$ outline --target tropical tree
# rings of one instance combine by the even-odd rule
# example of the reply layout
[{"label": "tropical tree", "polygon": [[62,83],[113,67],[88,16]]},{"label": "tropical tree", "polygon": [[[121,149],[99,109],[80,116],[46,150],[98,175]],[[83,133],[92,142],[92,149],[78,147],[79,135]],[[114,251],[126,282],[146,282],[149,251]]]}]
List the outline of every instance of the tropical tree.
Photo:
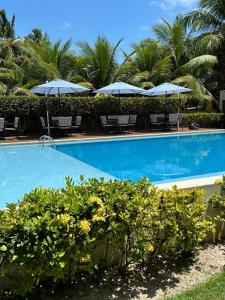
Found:
[{"label": "tropical tree", "polygon": [[198,10],[193,11],[188,14],[184,18],[187,26],[192,26],[201,33],[200,34],[199,38],[205,46],[205,49],[212,52],[216,55],[218,59],[218,63],[215,67],[214,70],[217,76],[216,80],[218,84],[217,90],[220,90],[224,88],[225,76],[225,23],[225,2],[221,0],[213,0],[215,1],[207,0],[201,0],[199,6]]},{"label": "tropical tree", "polygon": [[130,83],[138,85],[144,88],[149,88],[166,80],[169,78],[170,70],[170,56],[168,56],[163,45],[156,41],[152,39],[146,39],[137,44],[133,44],[132,47],[133,52],[128,56],[125,54],[127,61],[124,65],[124,67],[120,69],[120,73],[126,81],[126,77]]},{"label": "tropical tree", "polygon": [[77,60],[77,75],[79,75],[81,79],[92,84],[95,88],[99,88],[112,82],[116,79],[117,72],[118,66],[116,59],[118,48],[122,41],[122,39],[118,41],[116,45],[111,44],[105,37],[99,36],[98,37],[93,48],[90,44],[84,41],[78,43],[78,47],[80,51],[80,56]]},{"label": "tropical tree", "polygon": [[49,37],[47,33],[45,33],[44,36],[41,30],[41,29],[38,28],[34,28],[31,33],[27,35],[26,39],[30,40],[31,41],[32,41],[37,44],[41,44],[44,41],[49,42]]},{"label": "tropical tree", "polygon": [[34,58],[46,72],[46,79],[50,80],[59,77],[61,77],[61,73],[62,69],[65,71],[64,65],[65,59],[66,56],[70,56],[72,52],[71,51],[72,40],[70,39],[68,40],[64,43],[60,40],[56,42],[52,43],[51,41],[47,39],[43,39],[39,44],[34,41],[28,41],[27,45],[28,45]]},{"label": "tropical tree", "polygon": [[184,18],[181,16],[177,16],[175,22],[172,24],[163,19],[161,23],[154,26],[153,29],[159,42],[165,46],[170,57],[171,67],[171,79],[176,83],[180,83],[185,84],[195,91],[200,96],[208,98],[212,98],[212,95],[206,84],[213,75],[213,67],[217,62],[217,57],[209,53],[208,54],[204,44],[195,37],[194,32],[192,28],[187,28]]},{"label": "tropical tree", "polygon": [[15,37],[15,15],[12,16],[11,20],[8,19],[6,15],[6,13],[4,9],[1,9],[0,12],[0,38],[9,38],[14,39]]}]

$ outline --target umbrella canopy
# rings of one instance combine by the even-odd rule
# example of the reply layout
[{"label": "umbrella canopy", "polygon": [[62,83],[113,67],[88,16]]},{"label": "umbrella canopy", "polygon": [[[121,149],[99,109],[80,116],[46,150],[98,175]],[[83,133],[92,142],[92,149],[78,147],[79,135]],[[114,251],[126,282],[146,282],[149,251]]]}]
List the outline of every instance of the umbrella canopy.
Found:
[{"label": "umbrella canopy", "polygon": [[51,81],[41,85],[36,86],[30,90],[32,92],[38,94],[44,94],[45,96],[52,95],[57,95],[74,93],[78,93],[83,92],[91,90],[89,89],[81,86],[70,82],[59,79],[57,79],[52,81]]},{"label": "umbrella canopy", "polygon": [[152,96],[165,95],[178,94],[187,92],[191,92],[192,90],[188,88],[182,87],[174,84],[168,83],[164,83],[157,86],[146,91],[145,91],[144,95]]},{"label": "umbrella canopy", "polygon": [[[152,96],[167,95],[178,94],[178,100],[179,98],[179,94],[182,93],[187,92],[191,92],[192,90],[188,88],[182,87],[179,86],[174,84],[168,83],[164,83],[160,85],[150,89],[145,92],[144,95]],[[179,121],[177,118],[177,128],[179,131]],[[179,113],[179,105],[178,107],[178,115]]]},{"label": "umbrella canopy", "polygon": [[116,82],[100,89],[94,91],[94,93],[99,94],[110,94],[114,95],[127,94],[144,94],[142,93],[146,91],[143,89],[132,85],[122,82]]},{"label": "umbrella canopy", "polygon": [[[36,94],[42,94],[46,96],[46,97],[50,95],[59,95],[64,94],[79,93],[87,91],[89,91],[89,89],[76,84],[59,79],[58,79],[51,81],[44,84],[33,87],[30,91]],[[49,119],[48,100],[46,103],[46,112],[47,122],[48,134],[50,137],[50,124]]]}]

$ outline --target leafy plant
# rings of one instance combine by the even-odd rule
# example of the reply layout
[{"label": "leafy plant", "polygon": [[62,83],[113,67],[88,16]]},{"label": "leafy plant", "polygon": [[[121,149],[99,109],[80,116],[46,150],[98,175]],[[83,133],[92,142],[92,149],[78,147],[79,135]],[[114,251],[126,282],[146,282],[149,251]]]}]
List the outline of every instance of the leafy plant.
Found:
[{"label": "leafy plant", "polygon": [[71,179],[67,178],[65,188],[56,190],[39,188],[26,195],[18,204],[10,204],[0,212],[0,284],[4,293],[9,292],[15,295],[25,295],[41,284],[50,283],[68,282],[72,280],[81,272],[93,273],[96,269],[108,267],[112,265],[123,266],[135,261],[140,261],[144,259],[154,259],[154,255],[180,255],[196,251],[208,230],[212,230],[212,223],[205,220],[205,214],[206,206],[202,199],[203,192],[198,190],[186,191],[180,191],[175,188],[171,191],[159,191],[146,178],[134,183],[128,181],[110,180],[110,181],[91,179],[86,181],[81,177],[81,185],[75,185]]},{"label": "leafy plant", "polygon": [[[82,126],[84,130],[95,130],[100,127],[100,115],[121,114],[138,114],[137,127],[146,129],[151,127],[149,113],[161,113],[165,112],[176,113],[180,102],[180,107],[193,106],[193,98],[183,96],[179,102],[176,96],[166,97],[119,97],[121,98],[109,96],[93,97],[81,96],[83,97],[60,97],[60,102],[58,97],[51,97],[49,100],[49,105],[50,115],[65,115],[63,116],[72,115],[72,116],[79,115],[83,115]],[[44,97],[32,97],[23,95],[25,96],[10,96],[6,97],[0,96],[0,110],[2,115],[8,120],[13,120],[15,116],[19,116],[23,128],[28,133],[40,132],[40,125],[39,116],[46,116],[46,101]],[[194,119],[201,127],[221,127],[221,122],[223,119],[223,114],[215,113],[199,113],[195,114],[184,114],[185,125]],[[195,104],[205,108],[206,103],[204,100],[196,99]],[[33,86],[35,82],[30,82],[30,86]]]},{"label": "leafy plant", "polygon": [[210,113],[202,112],[199,112],[195,113],[185,113],[184,116],[184,122],[187,126],[193,121],[199,124],[200,127],[210,128],[214,128],[214,127],[218,128],[222,128],[224,123],[224,114],[220,113]]}]

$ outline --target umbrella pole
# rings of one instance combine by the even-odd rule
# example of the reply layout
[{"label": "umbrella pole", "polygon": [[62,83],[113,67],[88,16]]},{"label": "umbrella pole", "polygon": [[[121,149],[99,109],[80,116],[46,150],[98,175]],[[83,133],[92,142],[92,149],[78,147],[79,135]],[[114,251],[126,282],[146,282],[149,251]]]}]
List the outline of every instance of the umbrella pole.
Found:
[{"label": "umbrella pole", "polygon": [[46,96],[46,109],[47,107],[46,111],[47,123],[47,128],[48,134],[50,137],[50,127],[49,114],[48,103],[48,99]]},{"label": "umbrella pole", "polygon": [[180,108],[180,92],[178,95],[178,102],[177,117],[177,129],[179,132],[180,126],[179,118]]}]

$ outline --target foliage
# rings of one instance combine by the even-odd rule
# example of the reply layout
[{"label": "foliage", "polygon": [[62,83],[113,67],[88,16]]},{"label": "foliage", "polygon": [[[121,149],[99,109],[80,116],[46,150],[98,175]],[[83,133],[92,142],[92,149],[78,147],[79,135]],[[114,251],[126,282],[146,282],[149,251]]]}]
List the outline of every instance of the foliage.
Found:
[{"label": "foliage", "polygon": [[194,121],[195,122],[201,127],[208,128],[219,128],[223,127],[224,121],[224,114],[220,113],[211,113],[201,112],[197,112],[195,113],[185,113],[184,116],[184,124],[188,126],[190,123]]},{"label": "foliage", "polygon": [[87,42],[83,41],[77,44],[80,51],[81,56],[78,60],[78,66],[80,62],[83,67],[78,69],[78,75],[83,76],[84,80],[93,84],[96,89],[104,86],[114,81],[115,79],[117,69],[116,56],[118,48],[122,41],[122,39],[118,41],[115,46],[110,43],[105,37],[98,36],[98,37],[93,48]]},{"label": "foliage", "polygon": [[[122,114],[138,114],[137,124],[137,128],[144,129],[151,128],[149,113],[164,113],[162,112],[176,113],[179,105],[181,111],[186,109],[184,108],[194,105],[204,108],[209,103],[204,99],[196,99],[183,96],[179,101],[176,96],[168,97],[121,97],[115,97],[102,95],[97,97],[84,96],[78,97],[60,97],[60,101],[58,97],[50,97],[48,103],[51,116],[58,115],[73,115],[83,115],[82,126],[83,130],[95,130],[101,127],[99,115]],[[28,133],[40,132],[40,125],[39,116],[46,116],[46,101],[44,97],[31,96],[26,96],[23,90],[16,89],[15,93],[24,95],[25,96],[10,96],[6,97],[0,96],[0,111],[2,116],[9,120],[13,120],[15,116],[19,116],[22,126],[26,131]],[[194,119],[202,127],[221,127],[221,122],[223,119],[223,114],[215,113],[193,113],[189,114],[184,113],[184,120],[187,125]],[[30,84],[34,84],[32,81]]]},{"label": "foliage", "polygon": [[15,15],[13,15],[11,20],[8,20],[6,13],[4,9],[1,9],[0,12],[0,38],[15,38]]},{"label": "foliage", "polygon": [[196,251],[200,243],[208,231],[213,229],[213,224],[205,219],[206,205],[202,199],[203,194],[202,190],[180,191],[175,187],[170,191],[157,190],[146,178],[134,183],[128,181],[93,179],[86,181],[81,177],[81,185],[74,185],[71,179],[66,178],[66,187],[59,190],[39,188],[26,195],[18,204],[10,204],[0,212],[0,249],[1,257],[0,272],[1,276],[0,283],[3,290],[10,292],[14,295],[24,295],[35,287],[46,282],[54,283],[67,282],[74,279],[79,272],[93,272],[98,268],[105,268],[109,257],[117,252],[116,266],[123,266],[135,261],[151,258],[158,254],[165,255],[169,253],[176,256]]},{"label": "foliage", "polygon": [[172,74],[171,78],[173,82],[177,84],[186,85],[194,91],[195,91],[196,95],[204,95],[210,99],[213,99],[212,95],[207,88],[207,86],[212,79],[212,73],[211,71],[214,65],[217,64],[217,58],[206,50],[203,44],[197,40],[194,35],[193,28],[185,26],[185,20],[182,15],[178,15],[173,24],[164,19],[163,19],[161,23],[153,26],[153,30],[157,37],[158,41],[162,43],[166,49],[167,54],[171,58],[170,70]]},{"label": "foliage", "polygon": [[225,220],[225,176],[222,176],[221,180],[218,180],[214,183],[220,186],[221,188],[220,194],[216,193],[212,194],[209,199],[209,204],[212,208],[216,209],[217,213],[216,219],[223,222],[224,224]]},{"label": "foliage", "polygon": [[[63,116],[72,115],[72,116],[79,115],[83,115],[82,126],[83,130],[95,130],[100,127],[99,115],[122,114],[138,114],[137,127],[146,129],[150,127],[150,119],[149,114],[152,113],[172,112],[176,113],[178,108],[183,109],[187,106],[197,105],[204,107],[209,102],[204,99],[196,99],[183,97],[179,100],[175,97],[146,97],[121,97],[103,96],[99,97],[91,97],[87,96],[75,97],[60,97],[60,101],[58,97],[50,97],[48,101],[49,105],[50,115],[65,115]],[[26,96],[23,90],[16,89],[15,94],[22,94],[25,96],[16,96],[0,97],[0,111],[2,116],[9,120],[13,120],[15,116],[19,116],[23,128],[29,133],[40,132],[40,127],[39,116],[46,116],[46,101],[44,97],[31,96]],[[213,127],[220,126],[215,117],[214,118],[215,123],[213,123],[213,113],[212,115],[212,121],[209,125]],[[32,85],[36,82],[29,82]],[[204,116],[207,118],[208,114]]]},{"label": "foliage", "polygon": [[186,25],[195,29],[200,33],[198,37],[198,41],[203,44],[206,50],[216,54],[218,59],[218,63],[213,70],[216,76],[217,87],[219,91],[224,88],[224,83],[225,77],[223,72],[225,65],[225,28],[224,24],[225,16],[224,1],[217,0],[213,1],[209,0],[201,0],[199,3],[199,8],[189,13],[185,17],[185,21]]},{"label": "foliage", "polygon": [[[15,17],[9,20],[4,10],[0,10],[0,85],[4,84],[7,88],[1,89],[1,93],[12,94],[16,87],[29,89],[33,82],[39,84],[55,78],[61,78],[96,89],[116,81],[124,81],[147,89],[166,81],[191,88],[195,97],[211,102],[218,96],[217,87],[224,69],[217,65],[217,61],[222,62],[223,52],[219,53],[216,47],[210,47],[210,43],[214,45],[206,35],[200,39],[195,30],[196,25],[179,14],[173,23],[164,20],[152,27],[157,38],[147,38],[131,45],[131,49],[127,54],[120,48],[123,40],[119,40],[114,46],[105,36],[98,36],[93,46],[85,41],[77,42],[73,50],[73,43],[71,39],[64,42],[60,41],[52,42],[47,33],[43,33],[39,28],[34,28],[31,33],[24,37],[17,38],[15,32]],[[125,56],[121,63],[118,59],[119,53]]]}]

